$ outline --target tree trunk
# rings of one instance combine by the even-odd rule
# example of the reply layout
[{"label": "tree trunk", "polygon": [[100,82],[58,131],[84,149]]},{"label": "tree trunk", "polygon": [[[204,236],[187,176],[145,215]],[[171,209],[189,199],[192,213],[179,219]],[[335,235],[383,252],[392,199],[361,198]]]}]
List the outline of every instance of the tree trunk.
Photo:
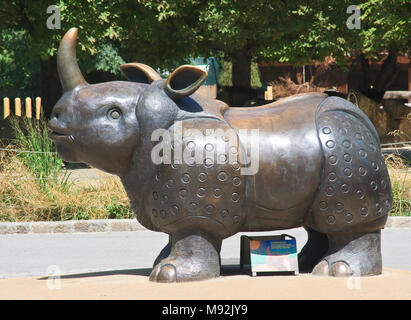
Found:
[{"label": "tree trunk", "polygon": [[232,83],[233,87],[232,96],[232,102],[233,106],[243,106],[246,101],[252,98],[251,93],[251,62],[252,58],[248,51],[247,47],[245,47],[237,52],[232,61]]},{"label": "tree trunk", "polygon": [[374,85],[374,89],[379,92],[384,92],[391,83],[397,72],[397,59],[398,53],[392,49],[389,50],[389,54],[387,57],[384,61],[375,81]]},{"label": "tree trunk", "polygon": [[249,89],[251,85],[251,57],[248,53],[247,48],[243,48],[234,56],[232,64],[232,81],[233,87],[240,88],[245,88]]},{"label": "tree trunk", "polygon": [[58,76],[57,67],[56,57],[54,56],[45,60],[41,60],[41,91],[43,110],[46,118],[49,118],[51,113],[52,109],[61,96],[62,92],[60,81]]},{"label": "tree trunk", "polygon": [[361,53],[361,62],[363,77],[363,83],[361,91],[370,98],[376,101],[380,102],[386,90],[387,90],[398,74],[397,61],[398,52],[392,49],[390,49],[387,57],[384,61],[374,81],[372,81],[370,73],[370,66],[367,59]]},{"label": "tree trunk", "polygon": [[371,88],[372,82],[371,84],[370,73],[370,65],[368,60],[362,52],[360,56],[360,60],[362,71],[362,78],[361,91],[364,93],[368,92]]}]

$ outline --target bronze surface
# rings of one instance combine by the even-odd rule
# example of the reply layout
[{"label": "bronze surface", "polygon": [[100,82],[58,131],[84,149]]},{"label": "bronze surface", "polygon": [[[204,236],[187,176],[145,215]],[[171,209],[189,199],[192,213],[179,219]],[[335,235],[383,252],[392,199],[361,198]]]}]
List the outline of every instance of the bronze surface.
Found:
[{"label": "bronze surface", "polygon": [[[130,81],[117,81],[98,84],[86,84],[75,59],[76,30],[71,29],[63,39],[58,53],[59,71],[64,93],[54,108],[49,124],[51,136],[61,157],[68,162],[82,162],[119,176],[130,199],[131,207],[140,223],[151,230],[168,233],[170,241],[156,260],[150,280],[164,282],[201,280],[218,276],[220,263],[219,254],[222,240],[240,231],[266,231],[304,226],[309,234],[309,240],[299,256],[301,270],[321,275],[341,276],[381,274],[380,230],[384,227],[392,202],[391,186],[375,129],[367,117],[354,105],[344,99],[317,93],[293,96],[268,105],[252,108],[230,108],[223,102],[194,94],[208,75],[199,68],[185,65],[178,68],[164,81],[153,69],[143,64],[135,63],[124,65],[122,69]],[[161,140],[163,145],[160,163],[153,160],[153,153],[158,147]],[[175,161],[183,150],[192,158]],[[243,174],[255,164],[258,169],[255,173]],[[152,138],[162,129],[162,140]],[[258,129],[258,135],[247,134]]]}]

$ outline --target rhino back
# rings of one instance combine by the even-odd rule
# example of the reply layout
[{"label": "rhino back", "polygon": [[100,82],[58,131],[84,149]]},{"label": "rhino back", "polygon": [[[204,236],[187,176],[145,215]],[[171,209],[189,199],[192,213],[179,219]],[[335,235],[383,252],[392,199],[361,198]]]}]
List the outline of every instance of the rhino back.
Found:
[{"label": "rhino back", "polygon": [[248,129],[259,129],[259,168],[256,174],[248,177],[249,194],[247,203],[249,214],[243,231],[258,231],[291,228],[303,225],[305,215],[313,200],[316,191],[321,181],[322,159],[321,148],[316,127],[315,116],[318,106],[327,96],[323,94],[308,94],[304,95],[293,96],[265,106],[252,108],[231,108],[226,112],[225,117],[232,127],[237,131]]}]

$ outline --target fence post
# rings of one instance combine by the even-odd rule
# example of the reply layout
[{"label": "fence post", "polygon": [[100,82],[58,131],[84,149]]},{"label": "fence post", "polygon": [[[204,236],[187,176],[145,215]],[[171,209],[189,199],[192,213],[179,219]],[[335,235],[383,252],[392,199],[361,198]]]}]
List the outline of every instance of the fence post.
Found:
[{"label": "fence post", "polygon": [[21,99],[17,97],[16,99],[15,97],[15,115],[21,117]]},{"label": "fence post", "polygon": [[273,95],[272,86],[268,86],[267,88],[268,92],[268,100],[273,100]]},{"label": "fence post", "polygon": [[264,97],[265,100],[273,100],[273,97],[272,86],[267,86],[267,88],[264,94],[265,94]]},{"label": "fence post", "polygon": [[27,97],[25,100],[26,113],[26,117],[28,118],[32,118],[32,102],[30,97]]},{"label": "fence post", "polygon": [[10,101],[8,97],[6,97],[3,99],[3,103],[4,119],[6,119],[10,114]]},{"label": "fence post", "polygon": [[36,115],[36,119],[38,120],[40,119],[41,105],[41,98],[39,97],[38,96],[35,100]]}]

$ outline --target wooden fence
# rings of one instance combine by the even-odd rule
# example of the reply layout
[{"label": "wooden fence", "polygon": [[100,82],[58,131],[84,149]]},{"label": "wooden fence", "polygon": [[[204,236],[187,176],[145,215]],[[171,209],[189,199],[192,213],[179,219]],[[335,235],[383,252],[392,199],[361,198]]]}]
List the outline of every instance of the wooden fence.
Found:
[{"label": "wooden fence", "polygon": [[[24,102],[25,117],[29,118],[33,118],[32,100],[30,97],[26,97]],[[10,99],[6,96],[3,100],[3,119],[5,119],[10,115],[11,111]],[[17,97],[14,100],[14,114],[17,116],[22,117],[22,102],[21,98]],[[42,98],[39,97],[35,98],[35,106],[34,110],[35,114],[35,119],[40,119],[41,107],[41,99]]]}]

